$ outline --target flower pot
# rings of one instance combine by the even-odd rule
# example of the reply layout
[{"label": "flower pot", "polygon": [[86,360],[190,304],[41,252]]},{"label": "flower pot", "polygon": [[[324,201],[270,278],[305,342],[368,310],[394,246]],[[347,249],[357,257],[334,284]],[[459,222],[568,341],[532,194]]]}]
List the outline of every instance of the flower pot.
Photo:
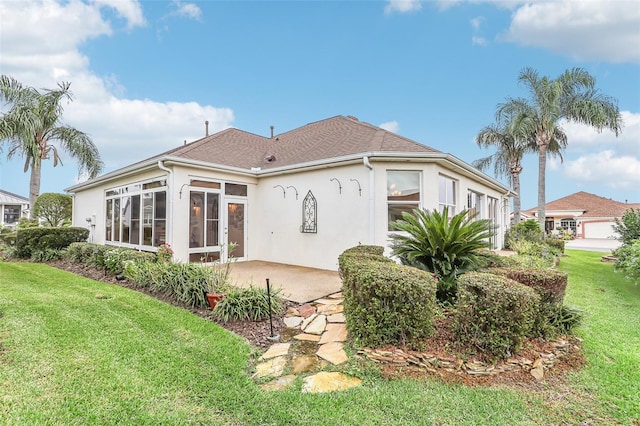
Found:
[{"label": "flower pot", "polygon": [[206,293],[206,296],[211,309],[212,310],[214,309],[216,305],[224,296],[224,294],[218,294]]}]

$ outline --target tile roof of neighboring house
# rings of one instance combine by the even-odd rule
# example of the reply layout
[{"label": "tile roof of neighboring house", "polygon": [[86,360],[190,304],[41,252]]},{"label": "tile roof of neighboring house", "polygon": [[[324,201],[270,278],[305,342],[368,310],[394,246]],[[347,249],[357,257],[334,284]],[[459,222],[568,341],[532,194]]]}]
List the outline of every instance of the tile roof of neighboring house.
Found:
[{"label": "tile roof of neighboring house", "polygon": [[359,120],[354,117],[338,116],[311,123],[290,131],[269,138],[232,128],[222,131],[153,157],[159,159],[166,156],[171,156],[248,169],[255,167],[267,169],[369,152],[424,152],[439,153],[439,151]]},{"label": "tile roof of neighboring house", "polygon": [[[612,200],[593,194],[581,191],[550,202],[546,203],[545,207],[548,216],[550,211],[574,211],[579,210],[584,212],[580,217],[621,217],[628,208],[640,208],[640,204],[636,203],[629,204]],[[537,211],[537,207],[524,211],[528,214],[532,214]]]},{"label": "tile roof of neighboring house", "polygon": [[0,189],[0,204],[29,204],[29,199],[13,193]]}]

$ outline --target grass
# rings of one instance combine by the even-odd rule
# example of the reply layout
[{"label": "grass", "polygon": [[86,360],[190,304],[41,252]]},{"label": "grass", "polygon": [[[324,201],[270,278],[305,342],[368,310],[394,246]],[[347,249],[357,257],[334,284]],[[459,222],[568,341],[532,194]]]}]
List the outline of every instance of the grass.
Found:
[{"label": "grass", "polygon": [[40,264],[0,262],[0,424],[156,424],[305,425],[478,424],[515,425],[577,423],[593,421],[630,423],[638,417],[639,369],[640,289],[612,272],[610,265],[600,263],[598,254],[570,251],[560,266],[571,274],[567,302],[588,311],[584,326],[579,329],[590,365],[569,377],[570,387],[561,398],[548,398],[546,394],[501,388],[475,388],[446,384],[433,379],[383,380],[374,370],[350,361],[346,368],[364,378],[362,387],[329,394],[301,394],[299,386],[280,392],[263,392],[250,378],[253,350],[241,339],[209,321],[136,292],[87,279]]}]

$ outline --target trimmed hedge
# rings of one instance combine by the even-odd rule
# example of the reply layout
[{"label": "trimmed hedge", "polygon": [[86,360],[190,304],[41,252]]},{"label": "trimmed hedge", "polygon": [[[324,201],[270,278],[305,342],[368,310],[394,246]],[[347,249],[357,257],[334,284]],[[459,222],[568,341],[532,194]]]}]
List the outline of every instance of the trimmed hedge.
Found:
[{"label": "trimmed hedge", "polygon": [[538,269],[510,267],[512,268],[492,268],[488,271],[493,274],[509,278],[533,289],[540,295],[540,306],[537,320],[534,328],[539,336],[547,336],[553,334],[554,328],[551,323],[559,314],[562,309],[568,279],[568,275],[564,272],[553,269]]},{"label": "trimmed hedge", "polygon": [[545,243],[551,247],[554,248],[558,249],[563,255],[565,252],[565,240],[560,239],[556,238],[549,238],[549,237],[544,239],[544,243]]},{"label": "trimmed hedge", "polygon": [[433,320],[436,309],[436,284],[433,277],[428,273],[411,267],[400,265],[376,253],[383,253],[383,247],[350,249],[339,256],[339,263],[343,284],[344,305],[347,327],[350,333],[361,345],[375,347],[387,344],[412,344],[431,334],[433,330]]},{"label": "trimmed hedge", "polygon": [[79,242],[70,244],[66,252],[67,259],[75,262],[88,264],[99,268],[103,268],[114,274],[119,274],[123,272],[125,267],[125,263],[129,261],[144,262],[154,262],[158,259],[156,253],[139,251],[134,249],[109,246],[83,242]]},{"label": "trimmed hedge", "polygon": [[479,348],[490,356],[499,359],[508,357],[519,350],[525,337],[531,333],[538,313],[540,297],[533,289],[510,279],[488,273],[469,272],[458,279],[458,299],[452,324],[452,328],[459,341],[466,346]]},{"label": "trimmed hedge", "polygon": [[60,250],[68,247],[71,243],[85,241],[89,235],[89,229],[78,227],[36,227],[32,228],[18,229],[16,240],[16,256],[20,258],[30,258],[33,252],[51,250]]}]

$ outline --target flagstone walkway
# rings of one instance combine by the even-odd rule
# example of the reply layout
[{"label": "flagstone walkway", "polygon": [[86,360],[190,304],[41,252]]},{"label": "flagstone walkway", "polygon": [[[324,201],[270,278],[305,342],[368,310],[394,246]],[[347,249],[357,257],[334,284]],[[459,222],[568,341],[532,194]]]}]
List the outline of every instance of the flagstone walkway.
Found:
[{"label": "flagstone walkway", "polygon": [[296,309],[290,308],[283,319],[287,328],[281,337],[282,342],[273,344],[260,358],[253,376],[256,379],[269,378],[273,380],[261,385],[262,390],[279,390],[293,385],[298,376],[308,374],[303,379],[302,392],[327,392],[346,389],[361,385],[361,380],[341,373],[321,371],[329,365],[339,365],[348,361],[348,356],[344,350],[344,343],[347,339],[347,332],[343,310],[343,300],[340,292],[301,306]]}]

